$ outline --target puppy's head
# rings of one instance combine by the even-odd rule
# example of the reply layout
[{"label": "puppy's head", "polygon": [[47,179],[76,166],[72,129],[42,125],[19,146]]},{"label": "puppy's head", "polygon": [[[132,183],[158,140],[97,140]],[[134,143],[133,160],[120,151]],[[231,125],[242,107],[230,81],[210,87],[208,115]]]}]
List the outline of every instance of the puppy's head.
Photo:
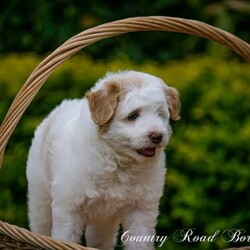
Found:
[{"label": "puppy's head", "polygon": [[107,74],[105,78],[101,79],[91,91],[87,93],[89,107],[93,121],[99,126],[100,136],[108,142],[117,152],[131,157],[136,160],[141,161],[155,156],[163,149],[168,142],[171,134],[171,129],[169,125],[170,118],[175,121],[179,120],[180,104],[178,90],[168,86],[160,79],[151,75],[139,72],[131,71],[125,71],[114,74]]}]

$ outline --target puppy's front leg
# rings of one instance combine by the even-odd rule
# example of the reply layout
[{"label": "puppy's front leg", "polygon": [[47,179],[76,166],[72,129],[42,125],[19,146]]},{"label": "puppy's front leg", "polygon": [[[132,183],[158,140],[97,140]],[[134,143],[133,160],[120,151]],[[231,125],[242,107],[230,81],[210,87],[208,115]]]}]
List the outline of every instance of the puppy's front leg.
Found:
[{"label": "puppy's front leg", "polygon": [[85,235],[88,247],[91,247],[103,250],[110,250],[114,249],[115,237],[116,234],[119,228],[119,220],[115,217],[111,218],[110,218],[106,221],[101,221],[92,223],[87,225]]},{"label": "puppy's front leg", "polygon": [[60,204],[55,204],[53,201],[52,206],[52,238],[59,239],[57,240],[62,240],[74,243],[80,243],[80,240],[83,233],[84,223],[83,219],[80,212],[76,211],[75,211],[71,208],[64,205],[60,207]]},{"label": "puppy's front leg", "polygon": [[158,212],[158,201],[157,204],[152,204],[138,207],[125,214],[122,224],[123,229],[123,233],[121,237],[121,241],[124,246],[126,250],[153,250],[154,248],[155,228],[157,220]]}]

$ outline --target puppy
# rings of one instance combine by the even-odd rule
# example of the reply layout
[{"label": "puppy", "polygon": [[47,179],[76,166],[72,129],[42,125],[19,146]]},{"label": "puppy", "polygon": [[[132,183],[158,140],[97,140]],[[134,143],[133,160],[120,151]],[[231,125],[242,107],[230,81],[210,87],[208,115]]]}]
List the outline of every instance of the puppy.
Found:
[{"label": "puppy", "polygon": [[[82,100],[67,100],[53,110],[37,129],[30,149],[27,164],[29,218],[31,231],[50,236],[56,239],[79,243],[84,229],[87,245],[104,250],[114,248],[114,238],[121,223],[123,230],[132,236],[154,236],[157,218],[159,201],[162,195],[166,170],[164,148],[167,144],[171,135],[169,120],[179,120],[180,102],[177,90],[168,86],[160,79],[148,74],[132,71],[124,71],[116,73],[109,73],[94,86]],[[125,245],[126,249],[154,249],[154,242],[135,242]]]}]

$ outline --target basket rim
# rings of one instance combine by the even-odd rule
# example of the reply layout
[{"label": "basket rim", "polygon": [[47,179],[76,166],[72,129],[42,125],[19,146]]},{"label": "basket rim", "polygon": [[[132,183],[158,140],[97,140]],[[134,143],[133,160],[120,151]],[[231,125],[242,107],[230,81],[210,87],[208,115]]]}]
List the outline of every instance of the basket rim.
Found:
[{"label": "basket rim", "polygon": [[[33,71],[16,96],[11,105],[0,127],[0,171],[5,148],[15,128],[22,116],[24,112],[52,72],[65,61],[80,50],[100,40],[128,33],[140,31],[162,31],[175,32],[198,36],[199,37],[209,39],[221,44],[229,48],[243,57],[246,61],[250,62],[250,45],[236,36],[221,29],[199,21],[188,19],[174,17],[160,16],[144,16],[142,17],[133,17],[120,20],[99,25],[84,31],[70,38],[42,61]],[[8,225],[0,221],[0,232],[2,235],[5,231],[7,236],[11,232],[16,232],[16,227]],[[16,240],[19,236],[28,235],[27,237],[36,237],[35,234],[23,229],[22,233],[14,235]],[[42,244],[43,240],[39,239],[40,244]],[[43,245],[48,246],[49,242]]]},{"label": "basket rim", "polygon": [[[31,232],[29,230],[4,222],[0,220],[0,240],[2,235],[6,236],[5,237],[13,239],[14,241],[17,240],[20,244],[24,244],[27,245],[41,249],[41,247],[47,249],[51,249],[72,250],[98,250],[96,249],[82,246],[74,243],[70,243],[63,241],[55,240],[50,237]],[[1,243],[0,241],[0,249],[1,247],[2,241]]]}]

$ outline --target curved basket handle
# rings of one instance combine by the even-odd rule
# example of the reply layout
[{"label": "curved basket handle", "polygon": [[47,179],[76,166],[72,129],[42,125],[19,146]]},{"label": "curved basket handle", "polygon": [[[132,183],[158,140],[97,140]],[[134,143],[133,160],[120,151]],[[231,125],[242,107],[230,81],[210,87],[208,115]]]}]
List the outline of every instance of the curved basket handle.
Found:
[{"label": "curved basket handle", "polygon": [[130,18],[108,23],[91,28],[80,33],[68,40],[40,63],[27,80],[17,95],[12,104],[0,128],[0,166],[2,161],[6,145],[22,115],[41,87],[53,71],[66,60],[81,49],[97,41],[122,34],[139,31],[169,31],[189,34],[212,40],[226,46],[234,51],[250,62],[250,45],[237,37],[229,33],[222,30],[201,22],[193,20],[178,18],[155,16],[149,17],[140,17]]}]

